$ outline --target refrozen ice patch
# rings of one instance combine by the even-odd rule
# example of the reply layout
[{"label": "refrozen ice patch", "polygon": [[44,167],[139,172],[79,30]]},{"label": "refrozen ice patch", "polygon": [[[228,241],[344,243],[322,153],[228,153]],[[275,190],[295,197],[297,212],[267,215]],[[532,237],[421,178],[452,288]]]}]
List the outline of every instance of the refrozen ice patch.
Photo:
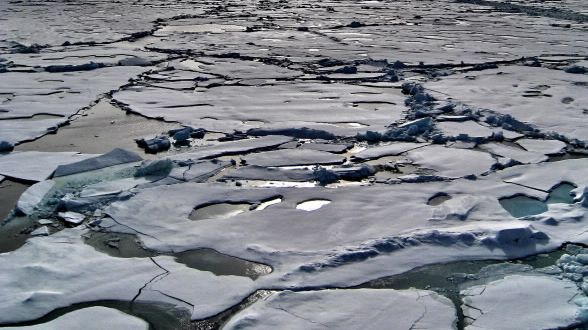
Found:
[{"label": "refrozen ice patch", "polygon": [[475,286],[461,291],[464,301],[463,307],[467,324],[466,329],[511,329],[515,330],[530,329],[547,329],[564,328],[579,325],[580,321],[577,317],[578,307],[573,301],[579,294],[577,286],[572,281],[543,276],[532,276],[512,275],[485,285]]},{"label": "refrozen ice patch", "polygon": [[425,291],[412,289],[400,291],[383,289],[379,290],[365,289],[355,289],[351,290],[327,290],[304,292],[285,291],[273,294],[268,298],[259,301],[234,316],[224,328],[229,329],[273,329],[286,327],[290,329],[323,329],[327,328],[358,329],[362,328],[383,329],[392,327],[396,329],[453,329],[456,320],[455,311],[452,304],[448,299],[430,291]]}]

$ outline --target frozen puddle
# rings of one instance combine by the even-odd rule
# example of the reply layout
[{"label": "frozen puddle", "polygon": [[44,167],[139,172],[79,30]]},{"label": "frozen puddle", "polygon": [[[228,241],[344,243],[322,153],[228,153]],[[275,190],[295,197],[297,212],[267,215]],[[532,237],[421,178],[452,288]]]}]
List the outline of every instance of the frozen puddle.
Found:
[{"label": "frozen puddle", "polygon": [[502,199],[501,198],[500,203],[504,209],[508,211],[513,217],[519,218],[527,216],[540,214],[548,210],[547,206],[545,203],[538,199],[522,195],[518,195],[513,197]]},{"label": "frozen puddle", "polygon": [[572,195],[572,190],[576,188],[575,186],[569,183],[562,183],[554,188],[550,193],[547,200],[547,204],[562,203],[570,204],[574,203],[574,199]]},{"label": "frozen puddle", "polygon": [[[254,280],[273,271],[270,266],[245,260],[220,253],[212,249],[204,248],[169,254],[174,257],[176,261],[194,269],[211,272],[218,276],[230,275],[248,277]],[[153,257],[166,254],[145,249],[141,244],[135,235],[114,233],[92,232],[86,236],[88,237],[84,242],[99,251],[114,257],[125,258],[144,258]]]},{"label": "frozen puddle", "polygon": [[254,280],[264,275],[271,273],[272,269],[270,266],[249,261],[223,254],[211,249],[198,249],[174,254],[177,262],[184,264],[188,267],[204,271],[209,271],[219,276],[227,275],[246,276]]},{"label": "frozen puddle", "polygon": [[569,183],[563,183],[556,186],[550,193],[546,201],[544,202],[538,199],[522,195],[517,195],[512,197],[500,199],[500,203],[504,209],[508,211],[511,215],[517,218],[540,214],[548,210],[547,204],[564,203],[571,204],[574,202],[571,193],[571,191],[577,187]]},{"label": "frozen puddle", "polygon": [[302,210],[310,212],[310,211],[314,211],[319,209],[326,205],[330,204],[332,202],[328,200],[322,200],[316,199],[318,200],[311,200],[299,203],[296,207],[296,209]]}]

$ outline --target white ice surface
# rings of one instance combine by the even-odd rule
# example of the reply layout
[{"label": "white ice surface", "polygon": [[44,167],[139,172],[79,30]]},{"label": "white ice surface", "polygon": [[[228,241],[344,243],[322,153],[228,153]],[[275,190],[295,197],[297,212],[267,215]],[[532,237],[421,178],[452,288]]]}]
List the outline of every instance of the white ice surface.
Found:
[{"label": "white ice surface", "polygon": [[90,154],[81,154],[74,152],[50,152],[28,151],[22,152],[14,152],[6,155],[0,156],[0,174],[5,176],[28,181],[43,181],[49,177],[59,165],[69,164],[97,156]]},{"label": "white ice surface", "polygon": [[83,243],[84,230],[80,228],[64,230],[48,237],[30,238],[24,246],[13,252],[0,254],[0,295],[4,298],[0,302],[0,323],[13,323],[34,320],[57,308],[69,306],[76,303],[104,300],[143,301],[172,303],[180,307],[190,309],[194,319],[210,317],[238,303],[254,291],[251,279],[247,277],[229,276],[217,276],[212,273],[189,268],[182,264],[175,262],[173,257],[161,256],[150,258],[116,258],[97,251],[92,247]]},{"label": "white ice surface", "polygon": [[353,157],[366,160],[378,158],[388,156],[395,156],[411,150],[419,148],[428,145],[424,143],[401,143],[395,143],[384,145],[374,147],[366,149],[357,153],[353,154]]},{"label": "white ice surface", "polygon": [[450,148],[436,145],[432,145],[407,152],[407,157],[422,167],[435,170],[437,175],[453,178],[458,178],[473,174],[478,175],[489,171],[496,162],[488,153],[473,150]]},{"label": "white ice surface", "polygon": [[474,319],[473,321],[466,320],[469,324],[465,329],[472,330],[484,329],[491,330],[530,330],[563,328],[577,323],[576,315],[578,308],[572,300],[579,294],[576,284],[570,281],[544,276],[532,276],[512,275],[500,280],[466,289],[460,292],[464,296],[464,314]]},{"label": "white ice surface", "polygon": [[531,152],[515,147],[497,143],[488,143],[486,144],[480,145],[480,149],[487,151],[492,154],[512,159],[520,163],[525,164],[538,163],[546,161],[549,158],[542,153]]},{"label": "white ice surface", "polygon": [[566,146],[564,142],[557,140],[549,140],[527,139],[520,139],[515,142],[527,150],[533,152],[541,153],[547,155],[553,154],[557,154],[562,152]]},{"label": "white ice surface", "polygon": [[34,325],[15,327],[6,327],[3,329],[16,330],[20,329],[37,330],[76,330],[82,328],[88,330],[110,330],[114,329],[137,330],[149,330],[149,324],[143,320],[134,316],[129,315],[115,309],[99,306],[80,309],[68,313],[53,320],[45,323]]},{"label": "white ice surface", "polygon": [[414,290],[404,290],[400,291],[384,289],[355,289],[353,290],[326,290],[303,292],[285,291],[273,294],[268,298],[261,300],[235,315],[223,329],[308,329],[324,329],[328,328],[347,329],[389,329],[394,330],[417,329],[453,329],[456,320],[454,307],[450,300],[430,291]]},{"label": "white ice surface", "polygon": [[333,164],[339,164],[345,162],[345,157],[343,156],[326,152],[308,149],[283,149],[256,153],[242,157],[248,165],[273,167],[286,166],[311,165],[320,164],[324,165]]}]

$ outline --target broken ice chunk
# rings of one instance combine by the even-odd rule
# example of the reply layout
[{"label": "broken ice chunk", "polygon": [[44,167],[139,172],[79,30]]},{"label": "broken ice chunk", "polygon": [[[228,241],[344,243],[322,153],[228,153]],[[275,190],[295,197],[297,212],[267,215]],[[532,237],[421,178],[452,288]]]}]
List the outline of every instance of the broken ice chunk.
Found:
[{"label": "broken ice chunk", "polygon": [[173,167],[173,162],[169,159],[161,159],[163,160],[144,161],[141,165],[137,170],[135,176],[137,177],[157,175],[158,176],[165,176],[169,174]]},{"label": "broken ice chunk", "polygon": [[39,219],[37,222],[42,225],[46,225],[53,224],[53,221],[46,219]]},{"label": "broken ice chunk", "polygon": [[43,226],[36,229],[32,232],[31,231],[30,236],[47,236],[50,234],[47,226]]},{"label": "broken ice chunk", "polygon": [[70,175],[78,173],[100,169],[116,165],[141,161],[141,157],[134,153],[117,147],[110,152],[102,155],[71,164],[58,166],[54,173],[54,177],[58,177]]},{"label": "broken ice chunk", "polygon": [[22,194],[17,203],[17,211],[23,214],[28,215],[32,214],[35,208],[41,201],[48,192],[52,189],[55,184],[54,180],[47,180],[35,184],[30,187]]},{"label": "broken ice chunk", "polygon": [[76,212],[72,212],[70,211],[68,212],[59,212],[58,215],[61,219],[67,222],[72,224],[77,225],[83,222],[85,218],[86,217],[82,214]]},{"label": "broken ice chunk", "polygon": [[0,141],[0,152],[4,152],[11,151],[14,149],[14,145],[11,143],[7,141]]},{"label": "broken ice chunk", "polygon": [[135,140],[137,144],[140,148],[144,148],[145,152],[152,153],[156,153],[167,150],[171,147],[170,139],[166,136],[161,135],[151,139],[139,139]]}]

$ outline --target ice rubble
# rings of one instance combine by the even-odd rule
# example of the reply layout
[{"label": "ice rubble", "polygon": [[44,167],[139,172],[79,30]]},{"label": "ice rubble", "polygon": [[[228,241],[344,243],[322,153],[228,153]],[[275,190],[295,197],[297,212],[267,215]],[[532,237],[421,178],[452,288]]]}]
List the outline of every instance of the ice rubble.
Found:
[{"label": "ice rubble", "polygon": [[454,329],[455,311],[450,301],[446,298],[429,291],[414,290],[383,290],[355,289],[353,290],[327,290],[303,292],[285,291],[273,294],[269,297],[236,314],[223,329],[272,329],[281,328],[286,326],[290,329],[322,329],[330,327],[352,329],[366,328],[375,329]]},{"label": "ice rubble", "polygon": [[[490,109],[497,112],[511,115],[516,118],[532,125],[545,133],[556,132],[571,139],[578,139],[582,141],[588,141],[588,134],[584,128],[585,114],[583,114],[583,105],[588,101],[583,84],[588,83],[588,78],[584,75],[575,75],[552,69],[517,66],[511,66],[503,68],[483,71],[475,74],[475,79],[468,81],[468,85],[463,84],[464,77],[472,75],[472,73],[460,74],[442,78],[437,81],[432,81],[425,84],[426,88],[453,96],[467,105],[482,109]],[[574,102],[567,104],[561,102],[566,97],[572,97]],[[496,95],[502,96],[496,99]]]}]

